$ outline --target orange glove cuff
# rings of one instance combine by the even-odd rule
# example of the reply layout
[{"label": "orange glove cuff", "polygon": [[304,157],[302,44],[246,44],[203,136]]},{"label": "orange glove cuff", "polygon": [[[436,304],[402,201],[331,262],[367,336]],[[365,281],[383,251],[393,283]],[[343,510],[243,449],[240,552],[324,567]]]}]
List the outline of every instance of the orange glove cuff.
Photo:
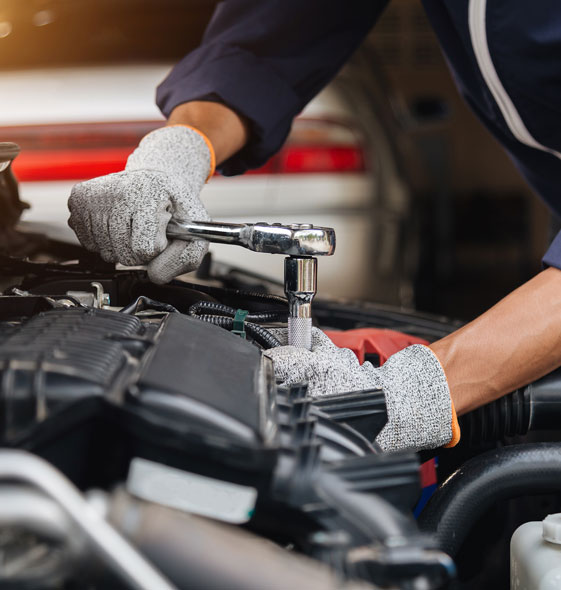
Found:
[{"label": "orange glove cuff", "polygon": [[452,422],[451,426],[452,430],[452,438],[449,443],[444,446],[444,448],[450,448],[456,446],[460,440],[461,436],[461,432],[455,408],[453,402],[451,401],[452,418]]},{"label": "orange glove cuff", "polygon": [[[450,441],[445,446],[444,444],[444,448],[451,448],[455,446],[459,443],[461,436],[461,431],[458,420],[456,411],[452,399],[450,400],[451,406],[452,420],[451,427],[452,433],[452,437]],[[446,378],[446,374],[438,357],[432,349],[431,350],[441,366],[443,372]]]}]

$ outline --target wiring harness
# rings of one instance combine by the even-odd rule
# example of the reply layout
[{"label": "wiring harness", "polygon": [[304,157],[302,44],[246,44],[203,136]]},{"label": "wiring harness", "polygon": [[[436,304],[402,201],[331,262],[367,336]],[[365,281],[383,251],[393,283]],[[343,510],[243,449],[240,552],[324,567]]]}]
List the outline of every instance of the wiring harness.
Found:
[{"label": "wiring harness", "polygon": [[251,313],[244,310],[237,310],[221,303],[202,301],[192,305],[189,309],[189,315],[196,318],[234,332],[244,336],[246,332],[254,341],[265,349],[282,346],[279,341],[269,330],[258,324],[263,323],[287,322],[287,312],[279,311],[263,311]]}]

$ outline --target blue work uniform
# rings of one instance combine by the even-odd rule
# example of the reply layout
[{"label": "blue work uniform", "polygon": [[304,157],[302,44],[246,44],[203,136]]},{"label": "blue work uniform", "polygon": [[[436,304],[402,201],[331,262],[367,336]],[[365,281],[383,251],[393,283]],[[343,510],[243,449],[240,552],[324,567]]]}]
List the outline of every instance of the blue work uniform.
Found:
[{"label": "blue work uniform", "polygon": [[[366,36],[387,4],[389,0],[224,0],[218,6],[199,47],[184,58],[158,88],[157,103],[167,117],[175,106],[188,101],[200,99],[221,101],[248,119],[251,126],[251,137],[245,148],[221,165],[224,175],[234,175],[264,164],[281,146],[289,133],[292,120],[333,77]],[[535,0],[530,4],[522,0],[423,0],[426,11],[440,42],[461,94],[485,125],[504,147],[530,185],[555,213],[561,216],[561,2],[557,0]],[[561,269],[561,232],[554,240],[544,257],[544,263]]]}]

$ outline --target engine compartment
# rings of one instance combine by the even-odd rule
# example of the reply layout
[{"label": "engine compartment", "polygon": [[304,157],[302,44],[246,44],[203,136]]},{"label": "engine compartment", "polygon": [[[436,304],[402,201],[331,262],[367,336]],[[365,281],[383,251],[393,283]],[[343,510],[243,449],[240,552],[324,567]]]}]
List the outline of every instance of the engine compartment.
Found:
[{"label": "engine compartment", "polygon": [[[382,390],[316,401],[306,398],[305,385],[285,390],[276,385],[271,364],[261,353],[262,345],[189,315],[193,305],[202,302],[239,307],[278,319],[286,310],[286,302],[267,284],[233,269],[228,272],[208,261],[193,281],[160,286],[149,283],[143,270],[116,270],[86,253],[77,261],[58,261],[54,250],[46,263],[4,256],[1,261],[6,287],[0,301],[0,468],[7,453],[24,453],[17,462],[44,460],[80,494],[86,508],[96,496],[115,531],[128,538],[140,557],[176,587],[285,587],[287,583],[312,585],[319,574],[322,587],[336,587],[341,579],[375,588],[449,588],[459,576],[460,588],[484,587],[488,583],[504,584],[509,532],[516,522],[558,507],[557,462],[551,466],[547,485],[526,476],[522,488],[514,482],[516,460],[505,477],[484,451],[502,455],[510,449],[546,454],[549,462],[559,453],[556,445],[536,449],[529,440],[557,440],[550,430],[541,435],[535,426],[551,428],[551,405],[558,395],[555,374],[545,380],[548,398],[539,384],[510,395],[502,409],[486,407],[462,419],[463,441],[457,448],[439,452],[438,481],[457,471],[438,490],[415,523],[411,513],[420,496],[420,462],[431,459],[430,453],[383,454],[372,441],[386,420]],[[71,523],[63,540],[33,520],[11,523],[9,535],[2,536],[3,564],[0,575],[11,571],[10,587],[64,588],[82,587],[86,580],[93,587],[143,587],[96,553],[89,568],[83,558],[91,552],[87,522]],[[400,330],[431,341],[456,328],[451,321],[371,305],[318,300],[315,310],[320,327],[334,329],[373,327]],[[491,492],[478,509],[464,510],[462,542],[449,545],[465,500],[465,478],[457,472],[477,472],[481,464],[498,477],[490,489],[503,489],[497,498]],[[47,498],[60,513],[61,499],[37,492],[26,478],[0,476],[0,490],[38,505]],[[177,543],[201,534],[211,543],[205,561],[194,549],[179,552]],[[211,556],[213,542],[235,553],[240,568],[228,568],[229,560]],[[258,580],[254,556],[264,550],[270,573]],[[543,493],[538,501],[528,500],[526,493]],[[130,526],[130,511],[137,515],[138,526]],[[39,562],[32,556],[39,546],[43,548]],[[296,579],[300,567],[307,573]]]},{"label": "engine compartment", "polygon": [[[142,269],[118,269],[81,248],[22,232],[15,227],[21,209],[14,181],[1,175],[0,196],[14,213],[0,241],[0,587],[49,589],[286,588],[362,588],[441,589],[509,588],[509,542],[518,525],[561,510],[561,445],[558,424],[561,407],[561,374],[557,372],[461,418],[462,440],[456,448],[418,453],[383,453],[373,440],[387,421],[383,390],[372,390],[314,400],[306,396],[306,383],[286,389],[275,382],[271,361],[261,351],[275,343],[275,329],[286,324],[287,303],[276,284],[206,258],[196,275],[161,286],[151,283]],[[323,329],[335,331],[369,328],[397,332],[432,342],[459,327],[455,321],[378,305],[317,298],[314,322]],[[234,325],[231,311],[248,310],[255,328]],[[382,357],[367,347],[360,354],[376,365]]]},{"label": "engine compartment", "polygon": [[[261,354],[259,346],[217,326],[186,315],[175,308],[221,295],[221,302],[252,304],[270,309],[286,305],[280,297],[213,286],[176,284],[157,288],[164,305],[143,297],[143,308],[119,306],[123,284],[132,294],[142,289],[145,278],[143,271],[112,271],[111,279],[99,272],[75,273],[71,265],[34,265],[34,271],[0,298],[0,396],[2,453],[10,449],[22,449],[47,461],[80,490],[102,489],[109,499],[117,488],[131,501],[135,498],[236,524],[330,564],[336,556],[343,561],[338,573],[350,578],[371,576],[357,573],[370,559],[351,565],[344,556],[350,551],[401,529],[415,531],[415,525],[400,512],[417,499],[419,483],[417,458],[413,454],[386,455],[357,430],[342,421],[350,401],[343,396],[323,407],[307,398],[305,384],[285,390],[275,384],[271,360]],[[362,395],[361,416],[370,416],[370,437],[386,423],[382,391],[372,391]],[[431,562],[433,576],[447,578],[446,571],[437,567],[430,540],[414,536],[405,545],[415,553],[411,567]],[[373,531],[362,522],[382,510],[386,515]],[[218,486],[225,491],[229,502],[208,503]],[[177,488],[191,492],[162,494],[170,481]],[[177,587],[193,587],[189,576]],[[41,574],[37,587],[49,587]],[[29,269],[31,262],[11,262]]]}]

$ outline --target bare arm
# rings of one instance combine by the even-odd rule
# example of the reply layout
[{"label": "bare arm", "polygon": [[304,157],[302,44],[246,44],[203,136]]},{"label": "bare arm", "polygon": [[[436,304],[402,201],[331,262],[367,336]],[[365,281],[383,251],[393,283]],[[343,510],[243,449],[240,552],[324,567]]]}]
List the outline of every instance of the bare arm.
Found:
[{"label": "bare arm", "polygon": [[192,126],[206,135],[214,148],[217,165],[229,158],[237,152],[248,142],[248,124],[244,119],[231,109],[220,103],[204,101],[192,101],[177,106],[171,113],[167,125],[176,125],[180,124]]},{"label": "bare arm", "polygon": [[439,358],[447,376],[453,402],[459,415],[492,401],[548,373],[561,365],[561,270],[548,268],[510,294],[485,313],[459,330],[432,344],[431,348]]}]

